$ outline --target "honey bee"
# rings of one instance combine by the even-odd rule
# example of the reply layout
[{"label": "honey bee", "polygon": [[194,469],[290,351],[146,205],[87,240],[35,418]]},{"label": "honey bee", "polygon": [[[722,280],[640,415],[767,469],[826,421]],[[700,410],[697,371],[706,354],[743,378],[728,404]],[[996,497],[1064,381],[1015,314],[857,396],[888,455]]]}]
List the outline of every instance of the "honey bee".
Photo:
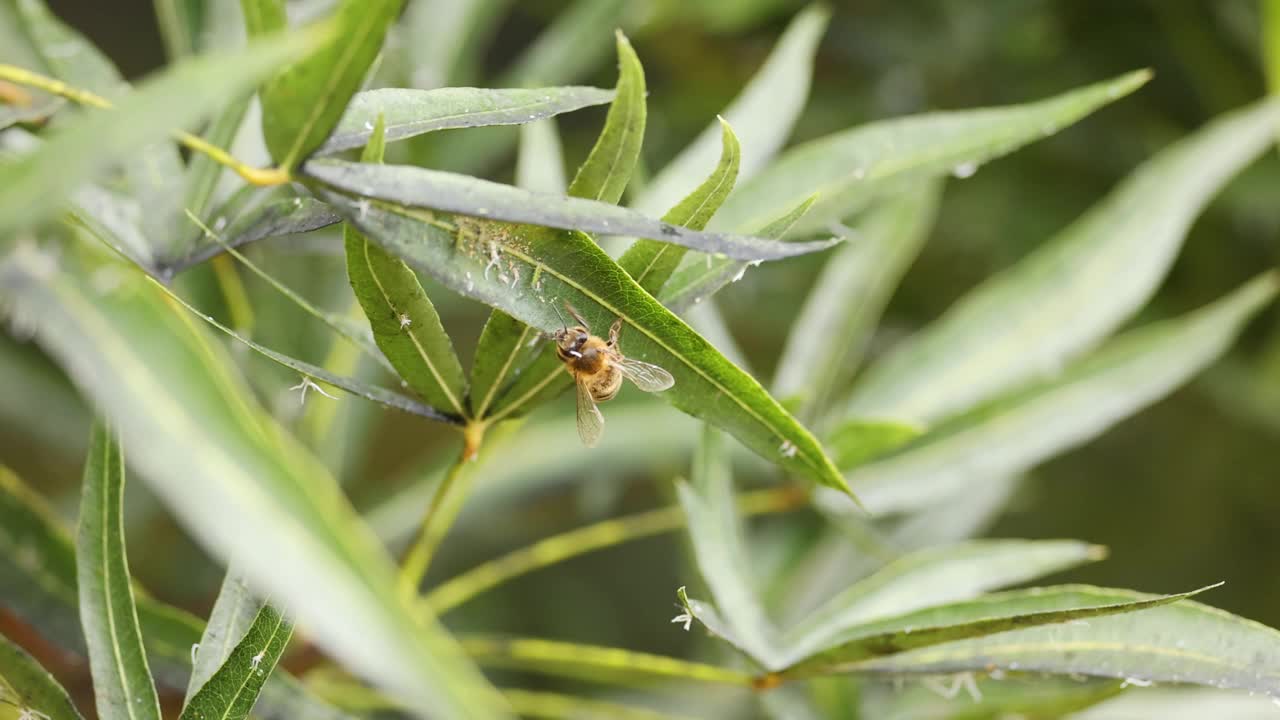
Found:
[{"label": "honey bee", "polygon": [[661,392],[674,386],[674,378],[665,370],[657,366],[623,356],[618,347],[619,336],[622,324],[621,317],[610,326],[608,341],[592,334],[586,322],[574,308],[566,303],[566,307],[578,324],[558,330],[553,334],[557,355],[575,381],[577,398],[577,427],[582,442],[590,448],[596,445],[603,431],[604,418],[596,404],[616,397],[625,377],[630,380],[640,389],[646,392]]}]

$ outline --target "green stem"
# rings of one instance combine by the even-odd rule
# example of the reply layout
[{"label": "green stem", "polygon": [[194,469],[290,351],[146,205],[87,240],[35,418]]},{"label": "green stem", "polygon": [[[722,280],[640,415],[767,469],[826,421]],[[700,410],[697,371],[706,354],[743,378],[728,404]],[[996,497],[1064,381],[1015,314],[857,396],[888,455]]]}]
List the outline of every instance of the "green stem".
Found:
[{"label": "green stem", "polygon": [[427,507],[418,536],[404,557],[399,576],[401,590],[406,598],[414,598],[428,570],[435,552],[455,520],[475,477],[475,473],[467,471],[470,463],[474,460],[483,431],[483,426],[476,432],[477,424],[471,423],[464,430],[465,444],[461,454],[437,486]]}]

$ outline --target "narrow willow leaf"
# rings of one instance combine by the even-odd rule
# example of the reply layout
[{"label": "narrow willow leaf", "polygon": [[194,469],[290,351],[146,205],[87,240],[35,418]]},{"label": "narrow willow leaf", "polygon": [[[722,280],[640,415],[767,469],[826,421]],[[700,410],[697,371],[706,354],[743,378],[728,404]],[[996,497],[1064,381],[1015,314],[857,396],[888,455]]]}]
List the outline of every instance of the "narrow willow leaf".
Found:
[{"label": "narrow willow leaf", "polygon": [[183,709],[180,720],[203,720],[207,718],[218,718],[222,720],[243,720],[254,706],[267,678],[272,672],[292,634],[293,626],[279,611],[265,603],[258,611],[253,622],[230,655]]},{"label": "narrow willow leaf", "polygon": [[225,233],[226,243],[218,243],[216,239],[203,235],[195,247],[184,257],[162,264],[161,276],[167,279],[189,268],[202,263],[222,252],[224,245],[235,248],[268,238],[309,232],[342,222],[341,217],[327,204],[308,197],[297,197],[269,202],[255,209],[232,223]]},{"label": "narrow willow leaf", "polygon": [[1043,247],[959,300],[944,316],[871,367],[856,388],[849,406],[849,413],[930,422],[968,408],[1004,390],[1056,370],[1103,339],[1147,301],[1170,267],[1192,222],[1223,184],[1258,156],[1273,142],[1280,123],[1280,100],[1270,100],[1228,115],[1168,148],[1142,166],[1104,200]]},{"label": "narrow willow leaf", "polygon": [[917,426],[889,422],[855,420],[846,421],[831,433],[826,442],[836,466],[843,471],[847,471],[899,448],[923,434],[925,430]]},{"label": "narrow willow leaf", "polygon": [[404,0],[342,0],[335,11],[336,34],[322,47],[277,75],[259,93],[263,110],[263,135],[272,156],[282,167],[293,168],[323,144],[340,120],[351,98],[359,89],[370,66],[381,50],[387,29],[399,15]]},{"label": "narrow willow leaf", "polygon": [[[982,638],[962,640],[859,663],[858,673],[929,674],[997,669],[1117,678],[1139,683],[1163,682],[1192,683],[1280,696],[1280,632],[1260,624],[1193,601],[1184,601],[1139,612],[1006,632]],[[1073,608],[1151,600],[1160,597],[1129,591],[1076,586],[1074,595],[1040,609],[1047,610]]]},{"label": "narrow willow leaf", "polygon": [[13,232],[43,221],[83,183],[115,163],[133,157],[139,150],[171,130],[181,128],[223,106],[225,99],[245,92],[285,62],[308,51],[327,36],[319,32],[309,32],[256,43],[239,52],[210,54],[177,63],[140,86],[137,91],[121,99],[111,111],[95,112],[71,124],[35,152],[0,166],[0,237],[12,237]]},{"label": "narrow willow leaf", "polygon": [[[117,101],[129,92],[129,85],[110,59],[81,34],[65,24],[52,14],[42,0],[23,0],[13,4],[22,17],[34,46],[39,50],[46,66],[54,76],[74,87],[94,92]],[[124,168],[127,184],[136,198],[146,198],[149,212],[140,217],[140,223],[151,246],[160,252],[174,250],[172,240],[182,198],[182,186],[174,181],[185,169],[176,147],[158,133],[152,140],[158,140],[121,157],[128,160]]]},{"label": "narrow willow leaf", "polygon": [[[219,181],[228,168],[204,154],[193,154],[186,174],[183,207],[201,219],[207,219],[207,212]],[[201,138],[214,147],[227,147],[231,146],[244,121],[252,100],[251,96],[247,95],[230,103],[211,121]],[[191,252],[191,247],[186,247],[168,254],[172,257]]]},{"label": "narrow willow leaf", "polygon": [[[723,148],[719,162],[705,181],[662,217],[664,222],[699,230],[705,227],[733,189],[739,169],[741,154],[739,141],[727,121],[721,119]],[[655,296],[671,276],[685,255],[685,248],[649,239],[642,239],[635,242],[619,259],[619,265],[631,275],[641,287]]]},{"label": "narrow willow leaf", "polygon": [[646,123],[646,93],[644,72],[639,60],[624,34],[619,30],[615,32],[619,64],[619,77],[614,97],[601,133],[587,158],[577,172],[568,189],[569,196],[616,204],[621,198],[638,160]]},{"label": "narrow willow leaf", "polygon": [[392,29],[414,39],[404,48],[411,86],[422,88],[474,85],[479,79],[482,56],[505,14],[512,0],[416,0],[407,5],[402,23]]},{"label": "narrow willow leaf", "polygon": [[[0,714],[17,718],[25,717],[46,720],[83,720],[66,691],[51,674],[21,648],[0,634]],[[4,709],[4,705],[10,706],[12,710]]]},{"label": "narrow willow leaf", "polygon": [[[1275,297],[1280,280],[1271,272],[1256,279],[1217,302],[1180,317],[1155,323],[1119,335],[1089,356],[1072,364],[1055,379],[1033,384],[932,428],[928,433],[890,456],[855,469],[846,476],[873,512],[892,512],[923,507],[994,475],[1017,474],[1058,453],[1089,440],[1117,422],[1169,393],[1216,359],[1229,347],[1247,320]],[[835,495],[817,499],[824,508],[835,509],[848,505]]]},{"label": "narrow willow leaf", "polygon": [[[828,23],[831,9],[816,2],[794,18],[764,63],[736,98],[723,112],[723,121],[733,125],[744,142],[738,179],[745,180],[763,167],[786,141],[808,98],[815,52]],[[633,204],[636,209],[648,213],[661,212],[673,206],[714,160],[721,143],[722,129],[712,122],[698,137],[669,163],[649,182]]]},{"label": "narrow willow leaf", "polygon": [[624,16],[629,4],[624,0],[577,0],[559,15],[511,65],[502,75],[501,86],[535,87],[540,85],[570,83],[599,66],[610,50],[609,31],[627,24]]},{"label": "narrow willow leaf", "polygon": [[461,637],[462,646],[471,657],[483,666],[509,668],[589,680],[629,684],[641,684],[654,681],[679,679],[718,684],[749,685],[752,677],[740,671],[657,655],[614,648],[534,638],[475,635]]},{"label": "narrow willow leaf", "polygon": [[[344,241],[349,279],[353,290],[370,324],[376,343],[408,386],[431,404],[457,416],[465,417],[468,413],[464,403],[466,390],[464,375],[450,338],[444,330],[436,310],[414,273],[403,261],[365,239],[356,228],[349,224],[344,227]],[[382,119],[380,115],[362,159],[367,162],[381,162],[385,140]]]},{"label": "narrow willow leaf", "polygon": [[693,231],[650,218],[628,209],[597,201],[525,191],[515,187],[461,175],[410,166],[362,164],[323,159],[307,163],[303,172],[325,185],[340,191],[382,200],[409,208],[427,208],[462,214],[484,219],[526,223],[548,227],[606,234],[622,234],[661,240],[710,253],[719,253],[731,258],[754,261],[779,259],[826,249],[839,241],[784,243],[740,235]]},{"label": "narrow willow leaf", "polygon": [[[0,467],[0,585],[6,588],[2,604],[52,643],[82,655],[86,652],[79,619],[74,545],[69,532],[58,521],[42,499],[6,470]],[[135,601],[150,664],[157,682],[176,689],[185,686],[191,666],[191,647],[201,641],[200,621],[192,615],[139,594]],[[265,720],[291,720],[302,717],[324,720],[350,720],[347,716],[322,702],[285,673],[277,672],[269,681],[255,713]]]},{"label": "narrow willow leaf", "polygon": [[973,601],[935,607],[857,626],[833,638],[831,646],[800,659],[779,673],[784,676],[796,677],[857,671],[860,661],[961,640],[988,636],[1003,632],[1053,624],[1084,621],[1095,618],[1150,609],[1189,598],[1222,583],[1190,592],[1110,603],[1080,604],[1080,590],[1073,586],[1036,588],[991,595]]},{"label": "narrow willow leaf", "polygon": [[502,694],[516,713],[523,717],[547,720],[561,720],[571,718],[575,720],[691,720],[690,716],[656,711],[629,705],[551,692],[511,689],[505,689]]},{"label": "narrow willow leaf", "polygon": [[369,140],[374,122],[380,114],[385,118],[387,143],[445,129],[524,124],[583,108],[608,103],[614,96],[614,91],[592,87],[568,86],[524,89],[493,89],[450,87],[423,90],[403,88],[374,89],[356,94],[332,134],[316,154],[326,154],[363,146]]},{"label": "narrow willow leaf", "polygon": [[85,468],[76,546],[77,575],[81,620],[87,645],[98,716],[104,720],[161,720],[158,697],[143,647],[126,555],[123,522],[124,459],[117,439],[99,422],[92,431]]},{"label": "narrow willow leaf", "polygon": [[[604,331],[617,319],[623,320],[620,346],[625,355],[661,366],[675,377],[676,389],[659,394],[680,409],[726,429],[756,453],[814,481],[841,489],[840,477],[813,437],[750,377],[641,289],[586,235],[529,227],[517,234],[476,224],[467,218],[453,217],[454,226],[429,213],[381,203],[366,205],[332,193],[328,198],[369,238],[455,291],[504,311],[524,323],[548,333],[560,327],[563,302],[571,302],[593,328]],[[556,376],[546,372],[546,383],[553,383]],[[568,378],[562,368],[558,377]]]},{"label": "narrow willow leaf", "polygon": [[1105,553],[1100,547],[1076,541],[984,540],[916,552],[892,563],[873,575],[855,583],[806,616],[799,624],[789,629],[784,640],[790,657],[804,657],[826,646],[848,629],[881,618],[972,597],[989,590],[1024,582],[1104,557]]},{"label": "narrow willow leaf", "polygon": [[855,231],[854,239],[839,248],[827,261],[790,330],[775,376],[773,391],[780,398],[800,397],[803,416],[811,416],[818,403],[829,403],[832,395],[842,388],[857,367],[885,306],[900,280],[921,249],[936,216],[941,184],[928,183],[887,201],[871,210]]},{"label": "narrow willow leaf", "polygon": [[804,231],[820,230],[849,216],[880,192],[900,190],[905,182],[939,176],[955,170],[965,175],[981,164],[1062,129],[1098,109],[1136,90],[1150,78],[1151,72],[1142,70],[1033,103],[986,109],[934,113],[888,120],[853,128],[791,148],[735,192],[715,220],[713,227],[734,228],[755,227],[816,192],[820,198],[801,226]]},{"label": "narrow willow leaf", "polygon": [[1272,720],[1277,713],[1274,699],[1235,692],[1196,688],[1153,688],[1128,691],[1115,698],[1079,713],[1068,716],[1070,720],[1137,720],[1145,718],[1159,718],[1163,720],[1201,720],[1205,718],[1230,718],[1234,720]]},{"label": "narrow willow leaf", "polygon": [[[676,270],[665,285],[659,297],[662,303],[676,313],[682,313],[731,283],[743,277],[751,262],[715,257],[708,257],[707,262],[691,262]],[[816,200],[816,196],[812,196],[765,225],[755,233],[759,237],[777,239],[784,237],[806,213]]]},{"label": "narrow willow leaf", "polygon": [[[991,678],[977,674],[970,676],[954,676],[957,691],[962,689],[966,678],[971,678],[978,695],[959,699],[946,684],[940,685],[935,678],[923,679],[917,683],[870,683],[861,685],[861,707],[865,717],[881,720],[912,720],[953,718],[958,711],[965,720],[993,720],[997,718],[1077,718],[1072,712],[1087,708],[1122,692],[1122,681],[1010,674]],[[1139,714],[1124,716],[1123,720],[1141,720],[1147,718],[1174,719],[1166,714]],[[1196,719],[1213,715],[1196,715]]]},{"label": "narrow willow leaf", "polygon": [[684,612],[672,620],[672,622],[683,622],[687,631],[694,620],[702,624],[711,635],[724,641],[758,665],[768,670],[776,670],[782,667],[781,658],[770,656],[758,656],[753,654],[754,648],[747,642],[740,638],[729,623],[723,619],[712,604],[688,597],[686,587],[677,588],[677,599]]},{"label": "narrow willow leaf", "polygon": [[239,573],[233,568],[227,572],[197,648],[194,652],[194,661],[184,700],[184,708],[188,707],[192,699],[227,660],[253,624],[263,604],[254,597]]},{"label": "narrow willow leaf", "polygon": [[1270,93],[1274,95],[1280,94],[1280,0],[1264,0],[1261,4],[1262,10],[1262,46],[1264,61],[1264,69]]},{"label": "narrow willow leaf", "polygon": [[691,485],[679,481],[676,486],[678,498],[687,518],[696,564],[727,624],[752,657],[773,661],[779,654],[776,632],[760,601],[749,560],[750,554],[742,534],[735,502],[731,467],[723,436],[715,429],[705,426],[694,462]]},{"label": "narrow willow leaf", "polygon": [[[332,477],[253,401],[226,353],[152,283],[125,266],[77,266],[65,252],[51,273],[49,258],[31,249],[11,255],[0,267],[0,287],[11,310],[32,322],[41,345],[60,361],[81,390],[116,419],[125,442],[134,439],[132,461],[157,495],[201,544],[222,559],[234,556],[257,591],[270,593],[306,624],[317,645],[374,684],[384,688],[418,712],[446,718],[502,717],[499,698],[436,623],[413,618],[397,593],[390,560],[352,510]],[[110,290],[91,290],[90,272],[117,271],[120,282]]]},{"label": "narrow willow leaf", "polygon": [[196,8],[187,0],[154,0],[153,4],[161,37],[165,47],[167,57],[172,61],[193,54],[197,41],[194,36],[195,20],[192,15]]},{"label": "narrow willow leaf", "polygon": [[554,120],[549,118],[544,120],[530,122],[521,126],[516,171],[516,185],[524,189],[538,192],[565,193],[567,187],[561,141]]},{"label": "narrow willow leaf", "polygon": [[252,38],[268,35],[282,31],[288,26],[288,20],[284,0],[240,0],[247,35]]}]

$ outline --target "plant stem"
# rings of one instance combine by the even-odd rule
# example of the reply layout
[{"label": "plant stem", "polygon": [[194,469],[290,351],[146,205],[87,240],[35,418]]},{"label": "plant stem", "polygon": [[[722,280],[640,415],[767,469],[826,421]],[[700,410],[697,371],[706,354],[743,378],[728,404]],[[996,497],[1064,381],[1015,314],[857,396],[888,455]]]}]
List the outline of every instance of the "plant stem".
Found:
[{"label": "plant stem", "polygon": [[[436,615],[440,615],[482,593],[523,574],[584,554],[615,545],[679,529],[686,522],[683,510],[676,505],[607,520],[549,537],[480,565],[449,580],[435,588],[423,597],[420,607]],[[788,511],[802,507],[808,499],[802,488],[788,486],[741,494],[738,499],[738,508],[745,516]]]},{"label": "plant stem", "polygon": [[[211,144],[196,136],[184,131],[175,131],[174,135],[179,142],[192,150],[206,155],[216,162],[234,171],[250,184],[261,186],[284,185],[292,178],[285,168],[256,168],[242,163],[223,149]],[[102,109],[110,109],[114,106],[109,100],[90,91],[74,87],[58,80],[11,65],[0,64],[0,79],[35,88],[63,97],[80,104]]]},{"label": "plant stem", "polygon": [[464,429],[464,448],[458,459],[449,469],[436,488],[428,505],[417,538],[404,557],[400,572],[400,587],[405,597],[411,599],[415,597],[428,569],[434,554],[458,515],[475,475],[466,468],[475,458],[484,426],[476,423],[469,423]]}]

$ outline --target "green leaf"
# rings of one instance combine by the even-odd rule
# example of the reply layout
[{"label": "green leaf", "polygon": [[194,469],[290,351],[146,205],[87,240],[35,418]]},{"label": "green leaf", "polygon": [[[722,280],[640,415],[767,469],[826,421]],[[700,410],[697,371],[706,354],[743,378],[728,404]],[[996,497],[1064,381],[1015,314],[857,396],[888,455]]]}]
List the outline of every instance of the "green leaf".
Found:
[{"label": "green leaf", "polygon": [[169,130],[181,128],[223,106],[227,99],[246,91],[279,66],[315,46],[325,35],[311,32],[256,43],[239,52],[210,54],[177,63],[120,100],[112,111],[94,112],[72,123],[38,150],[12,162],[0,164],[0,237],[11,238],[15,232],[45,220],[85,182],[117,162],[126,160]]},{"label": "green leaf", "polygon": [[563,194],[567,192],[562,148],[555,121],[549,118],[543,120],[530,122],[521,126],[516,171],[515,185],[527,190]]},{"label": "green leaf", "polygon": [[883,121],[853,128],[796,146],[783,153],[772,165],[739,188],[725,205],[712,227],[737,228],[757,226],[816,192],[820,198],[799,229],[803,232],[820,230],[847,217],[879,193],[901,190],[904,184],[955,171],[957,175],[969,175],[979,165],[1060,130],[1096,110],[1136,90],[1152,76],[1148,70],[1142,70],[1036,102],[995,108],[932,113]]},{"label": "green leaf", "polygon": [[387,29],[399,15],[404,0],[343,0],[336,9],[334,18],[336,33],[325,46],[287,68],[269,82],[259,93],[263,111],[263,134],[269,151],[280,166],[292,169],[323,144],[339,122],[350,100],[360,87],[370,66],[381,50]]},{"label": "green leaf", "polygon": [[[707,256],[707,262],[686,263],[684,267],[677,269],[665,285],[659,297],[662,303],[675,312],[682,313],[731,283],[741,279],[752,262]],[[762,227],[754,234],[764,238],[779,239],[786,235],[805,214],[815,201],[817,197],[810,197]]]},{"label": "green leaf", "polygon": [[251,39],[283,31],[289,25],[284,0],[240,0],[244,21],[246,33]]},{"label": "green leaf", "polygon": [[[480,225],[482,235],[476,238],[475,221],[454,216],[455,227],[425,212],[379,203],[366,206],[334,194],[329,199],[369,238],[458,293],[480,300],[547,334],[562,326],[561,308],[566,300],[580,311],[591,327],[605,330],[617,319],[622,319],[621,349],[626,355],[661,366],[674,376],[677,387],[660,395],[680,409],[728,430],[754,452],[812,480],[841,490],[840,477],[814,438],[747,374],[724,359],[716,349],[642,290],[586,235],[528,227],[515,234],[500,227],[496,233]],[[562,367],[557,377],[550,369],[538,369],[546,383],[569,380]],[[499,267],[498,274],[485,272],[492,265]]]},{"label": "green leaf", "polygon": [[104,425],[98,422],[92,430],[85,467],[76,546],[76,558],[81,620],[87,645],[98,715],[104,720],[161,719],[158,697],[143,647],[126,556],[123,521],[124,459],[118,442]]},{"label": "green leaf", "polygon": [[[1280,696],[1280,632],[1262,625],[1192,601],[1183,601],[1140,612],[1091,619],[1084,623],[1068,623],[1011,631],[981,638],[962,640],[862,662],[857,668],[860,673],[909,674],[974,671],[996,669],[1119,678],[1138,683],[1161,682],[1194,683]],[[1047,611],[1153,600],[1159,597],[1130,591],[1076,586],[1070,596],[1050,596],[1038,609]]]},{"label": "green leaf", "polygon": [[[351,286],[369,321],[376,343],[404,381],[429,403],[457,416],[465,417],[468,413],[464,403],[466,391],[464,374],[449,337],[444,330],[434,306],[411,269],[401,260],[366,240],[355,227],[348,224],[343,228],[348,274]],[[381,162],[384,143],[383,124],[380,116],[362,159],[368,162]]]},{"label": "green leaf", "polygon": [[[186,174],[183,208],[202,219],[208,219],[207,213],[210,202],[227,167],[203,154],[193,153]],[[214,147],[230,147],[234,141],[243,124],[252,100],[251,96],[246,95],[239,100],[229,103],[211,122],[201,138]],[[189,252],[193,249],[189,246],[168,254],[171,258]]]},{"label": "green leaf", "polygon": [[915,426],[890,422],[853,420],[842,423],[828,437],[826,444],[830,450],[836,466],[844,472],[899,448],[923,434],[925,429]]},{"label": "green leaf", "polygon": [[[420,713],[444,717],[502,717],[496,695],[436,623],[412,616],[397,593],[391,561],[360,522],[328,472],[253,401],[227,354],[151,282],[129,268],[109,265],[79,266],[64,252],[51,273],[48,257],[29,247],[0,263],[0,287],[10,308],[30,320],[44,349],[60,360],[79,388],[116,419],[125,442],[134,441],[131,459],[156,494],[199,542],[221,559],[234,555],[256,590],[275,596],[305,624],[319,647]],[[114,272],[119,282],[108,291],[92,290],[89,273]]]},{"label": "green leaf", "polygon": [[723,436],[715,429],[705,426],[693,466],[692,485],[681,482],[676,483],[677,495],[686,516],[698,571],[707,584],[727,625],[752,657],[770,661],[779,656],[777,632],[760,601],[750,563],[750,554],[738,518],[730,463]]},{"label": "green leaf", "polygon": [[226,660],[183,709],[180,720],[202,720],[206,718],[218,718],[222,720],[240,720],[246,717],[253,708],[264,685],[284,650],[293,630],[292,624],[277,610],[268,604],[263,604],[252,624]]},{"label": "green leaf", "polygon": [[402,22],[394,29],[413,40],[404,47],[405,62],[409,69],[410,85],[421,88],[474,85],[478,83],[484,53],[503,19],[511,0],[416,0],[407,4]]},{"label": "green leaf", "polygon": [[[998,720],[1010,720],[1017,717],[1082,719],[1071,712],[1088,707],[1122,692],[1122,681],[1010,674],[985,677],[980,674],[955,674],[947,684],[936,678],[926,678],[917,683],[880,683],[860,685],[863,717],[881,720]],[[1172,720],[1169,715],[1139,713],[1123,717],[1123,720],[1157,719]],[[956,693],[966,688],[970,680],[976,692],[961,700]],[[832,678],[836,682],[842,682],[843,678]],[[1196,715],[1197,719],[1213,715]],[[1220,717],[1236,717],[1229,714]]]},{"label": "green leaf", "polygon": [[1220,585],[1220,583],[1190,592],[1099,604],[1081,602],[1080,588],[1073,586],[1036,588],[991,595],[967,602],[935,607],[853,627],[834,638],[830,646],[801,659],[779,672],[786,678],[859,671],[862,661],[961,640],[984,637],[1012,630],[1077,621],[1149,609],[1183,600]]},{"label": "green leaf", "polygon": [[[482,218],[471,222],[481,223],[492,220],[526,223],[547,227],[607,234],[622,234],[655,239],[741,260],[773,260],[822,250],[837,244],[837,240],[796,243],[784,243],[740,235],[694,231],[650,218],[634,211],[598,201],[534,193],[510,186],[466,176],[411,166],[365,164],[323,159],[307,163],[303,172],[321,183],[342,192],[380,200],[406,208],[428,208]],[[321,192],[333,204],[333,192]],[[353,201],[344,199],[342,204],[350,205]]]},{"label": "green leaf", "polygon": [[[719,162],[704,182],[663,216],[662,221],[696,230],[704,229],[712,217],[732,191],[738,173],[741,154],[738,140],[728,122],[721,119],[723,149]],[[685,255],[685,248],[654,240],[642,239],[635,242],[619,259],[619,265],[631,275],[639,285],[651,294],[655,296],[671,276]]]},{"label": "green leaf", "polygon": [[1262,0],[1262,48],[1264,59],[1264,70],[1271,95],[1280,94],[1280,0]]},{"label": "green leaf", "polygon": [[1102,558],[1106,553],[1101,547],[1077,541],[982,540],[916,552],[890,564],[878,572],[846,588],[786,632],[784,642],[789,658],[803,658],[832,643],[833,639],[852,628],[882,618],[972,597],[989,590],[1023,582]]},{"label": "green leaf", "polygon": [[196,8],[186,0],[154,0],[153,4],[161,37],[165,47],[167,57],[172,61],[190,55],[194,52],[196,41],[194,28],[195,24],[191,14]]},{"label": "green leaf", "polygon": [[197,648],[194,652],[194,661],[184,700],[184,708],[188,707],[192,699],[227,660],[253,624],[263,604],[254,597],[240,574],[233,568],[227,572]]},{"label": "green leaf", "polygon": [[342,222],[341,217],[327,204],[308,197],[295,197],[266,203],[236,220],[225,233],[226,243],[220,243],[206,235],[201,235],[201,240],[182,258],[162,263],[159,274],[163,279],[168,279],[223,252],[224,245],[236,248],[268,238],[309,232]]},{"label": "green leaf", "polygon": [[[795,16],[761,67],[730,105],[723,111],[722,123],[731,124],[744,142],[738,177],[740,182],[753,175],[765,165],[784,144],[806,103],[809,92],[815,52],[831,15],[829,7],[815,3]],[[673,206],[713,161],[723,143],[721,139],[723,131],[719,124],[711,123],[649,182],[632,205],[645,213],[661,212]]]},{"label": "green leaf", "polygon": [[513,710],[523,717],[550,720],[572,719],[580,720],[692,720],[689,715],[674,714],[665,710],[660,712],[635,706],[559,693],[514,689],[504,689],[503,696],[511,705]]},{"label": "green leaf", "polygon": [[1273,143],[1280,120],[1280,100],[1260,103],[1217,120],[1148,161],[1099,204],[1034,253],[970,292],[937,321],[868,369],[849,404],[850,414],[931,422],[966,409],[1006,389],[1054,372],[1065,362],[1094,346],[1147,301],[1170,267],[1192,222],[1221,186]]},{"label": "green leaf", "polygon": [[1159,718],[1163,720],[1201,720],[1205,718],[1230,718],[1234,720],[1271,720],[1277,714],[1274,699],[1221,690],[1194,688],[1153,688],[1128,691],[1115,698],[1083,712],[1070,716],[1070,720],[1136,720],[1142,718]]},{"label": "green leaf", "polygon": [[619,76],[614,97],[601,133],[586,160],[578,170],[568,189],[569,196],[594,200],[615,204],[620,200],[638,161],[646,123],[645,78],[641,64],[625,35],[619,29],[615,32],[619,66]]},{"label": "green leaf", "polygon": [[82,720],[82,716],[76,709],[65,689],[33,658],[3,635],[0,635],[0,703],[12,706],[16,712],[28,711],[35,713],[35,717],[50,720]]},{"label": "green leaf", "polygon": [[326,154],[363,146],[368,141],[376,118],[381,115],[385,118],[387,143],[445,129],[524,124],[583,108],[608,103],[614,96],[614,91],[591,87],[569,86],[526,89],[439,88],[427,90],[396,88],[376,89],[357,93],[327,141],[317,150],[317,154]]},{"label": "green leaf", "polygon": [[871,210],[855,232],[854,239],[832,253],[791,327],[775,376],[773,391],[780,398],[800,397],[803,417],[811,417],[820,403],[830,403],[833,395],[843,388],[856,369],[884,309],[901,278],[920,251],[933,224],[940,195],[940,183],[930,183],[891,199]]},{"label": "green leaf", "polygon": [[[927,434],[884,459],[861,466],[845,476],[874,513],[891,512],[922,508],[991,476],[1017,474],[1058,453],[1093,438],[1108,427],[1171,392],[1221,355],[1231,344],[1247,320],[1275,297],[1280,280],[1273,272],[1253,280],[1226,297],[1189,314],[1128,331],[1063,371],[1057,378],[1030,385],[930,429]],[[818,499],[827,509],[851,508],[835,495]]]},{"label": "green leaf", "polygon": [[[0,585],[6,588],[3,605],[58,646],[83,655],[85,648],[79,620],[74,546],[68,531],[59,523],[43,500],[4,468],[0,467]],[[151,667],[158,683],[177,689],[189,682],[191,646],[201,641],[200,620],[183,611],[160,603],[139,593],[135,602]],[[269,680],[256,713],[265,720],[289,720],[300,717],[334,720],[349,720],[346,715],[323,703],[285,673],[278,672]]]}]

